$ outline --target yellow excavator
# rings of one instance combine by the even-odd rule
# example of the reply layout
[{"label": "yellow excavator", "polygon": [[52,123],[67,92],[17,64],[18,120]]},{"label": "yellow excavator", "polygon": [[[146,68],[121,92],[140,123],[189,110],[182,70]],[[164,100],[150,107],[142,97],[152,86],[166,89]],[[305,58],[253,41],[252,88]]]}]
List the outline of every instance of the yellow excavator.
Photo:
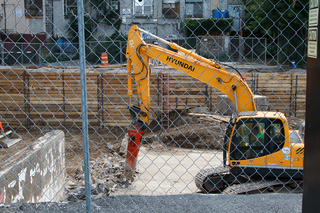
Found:
[{"label": "yellow excavator", "polygon": [[[289,130],[288,122],[283,113],[262,111],[257,111],[254,100],[254,96],[240,72],[234,73],[230,72],[217,62],[203,57],[174,43],[169,42],[133,25],[129,30],[126,54],[127,60],[128,82],[128,97],[133,97],[133,80],[136,84],[139,101],[139,106],[135,106],[130,103],[129,109],[133,120],[128,129],[129,138],[125,168],[125,176],[130,180],[133,176],[138,156],[139,148],[142,138],[151,120],[150,74],[149,59],[154,59],[183,73],[220,90],[232,100],[236,108],[236,114],[232,116],[226,128],[223,158],[223,165],[217,168],[202,169],[195,177],[195,185],[203,192],[209,193],[217,191],[231,193],[247,192],[254,189],[266,188],[275,185],[286,183],[301,183],[303,176],[304,142],[292,142],[290,138],[291,130]],[[149,36],[169,47],[169,49],[156,45],[147,43],[142,39],[142,34]],[[236,188],[232,185],[241,187]],[[235,183],[242,183],[241,185]]]}]

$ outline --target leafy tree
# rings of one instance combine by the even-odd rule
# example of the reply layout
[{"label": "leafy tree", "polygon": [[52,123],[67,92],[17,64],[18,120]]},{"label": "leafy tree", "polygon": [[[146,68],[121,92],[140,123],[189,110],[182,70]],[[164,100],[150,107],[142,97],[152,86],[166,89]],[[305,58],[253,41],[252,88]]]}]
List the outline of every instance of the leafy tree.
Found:
[{"label": "leafy tree", "polygon": [[[68,26],[67,30],[70,37],[71,36],[73,38],[72,41],[74,41],[78,42],[78,25],[77,10],[78,9],[74,8],[68,18],[69,18]],[[85,41],[94,40],[92,32],[93,32],[94,28],[91,22],[92,21],[90,16],[86,16],[85,14],[84,18],[85,36]]]},{"label": "leafy tree", "polygon": [[[96,12],[84,16],[85,34],[85,40],[90,42],[86,43],[86,60],[94,64],[99,63],[101,54],[103,52],[107,52],[109,59],[109,64],[114,63],[119,63],[120,59],[120,54],[125,57],[125,47],[126,47],[123,43],[123,41],[126,41],[126,36],[122,35],[118,31],[122,22],[118,15],[107,16],[99,16],[100,10],[104,10],[102,6],[107,4],[104,4],[108,1],[101,1],[101,6],[99,3],[100,0],[95,0],[91,2],[95,2],[99,7],[99,11],[97,6],[94,10]],[[77,9],[74,9],[69,16],[68,29],[68,34],[73,38],[72,41],[78,42],[78,26]],[[92,35],[97,26],[103,22],[111,25],[117,30],[110,36],[104,36],[101,38],[96,38]],[[105,10],[109,10],[106,7]],[[115,14],[112,11],[111,14]]]},{"label": "leafy tree", "polygon": [[301,64],[305,63],[305,56],[307,33],[308,8],[309,0],[252,0],[247,2],[246,11],[246,17],[244,35],[245,36],[263,37],[267,38],[268,43],[267,47],[269,56],[272,58],[279,58],[280,62],[291,61],[295,60],[297,63]]},{"label": "leafy tree", "polygon": [[[93,33],[97,26],[103,22],[109,25],[111,25],[115,28],[117,33],[120,28],[122,21],[119,15],[111,5],[112,1],[110,0],[92,0],[90,2],[93,9],[93,13],[92,10],[89,15],[88,13],[84,16],[85,32],[85,37],[86,41],[93,41],[97,40],[93,37]],[[71,12],[68,18],[69,20],[68,25],[68,29],[67,29],[69,34],[73,39],[74,41],[78,41],[77,33],[78,31],[78,25],[77,10],[75,7]]]},{"label": "leafy tree", "polygon": [[217,32],[221,33],[230,31],[231,27],[233,23],[233,18],[208,18],[194,19],[186,18],[188,19],[184,19],[185,27],[185,33],[187,37],[197,36],[202,35],[204,35],[208,33],[213,34],[211,33]]},{"label": "leafy tree", "polygon": [[94,8],[95,12],[93,13],[95,14],[97,23],[102,22],[104,22],[109,25],[113,25],[119,31],[122,21],[113,4],[117,4],[118,3],[117,1],[105,0],[91,0],[90,3],[91,3],[91,7]]}]

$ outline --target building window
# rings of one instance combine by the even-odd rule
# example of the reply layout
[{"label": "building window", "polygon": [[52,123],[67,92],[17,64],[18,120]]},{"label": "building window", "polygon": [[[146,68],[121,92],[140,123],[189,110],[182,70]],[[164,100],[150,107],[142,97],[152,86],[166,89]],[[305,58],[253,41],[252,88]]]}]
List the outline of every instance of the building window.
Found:
[{"label": "building window", "polygon": [[153,11],[152,5],[153,7],[153,0],[134,0],[134,14],[137,15],[152,15]]},{"label": "building window", "polygon": [[43,16],[43,4],[42,0],[25,0],[25,8],[26,16],[33,16],[31,17],[39,16]]},{"label": "building window", "polygon": [[174,18],[179,17],[180,11],[180,0],[163,0],[163,5],[162,14],[167,18]]},{"label": "building window", "polygon": [[186,17],[189,18],[202,18],[203,16],[203,0],[186,0]]},{"label": "building window", "polygon": [[[77,9],[77,0],[65,0],[65,14],[66,16],[71,15],[73,14],[74,10],[75,9]],[[78,15],[76,14],[74,14],[74,15]]]}]

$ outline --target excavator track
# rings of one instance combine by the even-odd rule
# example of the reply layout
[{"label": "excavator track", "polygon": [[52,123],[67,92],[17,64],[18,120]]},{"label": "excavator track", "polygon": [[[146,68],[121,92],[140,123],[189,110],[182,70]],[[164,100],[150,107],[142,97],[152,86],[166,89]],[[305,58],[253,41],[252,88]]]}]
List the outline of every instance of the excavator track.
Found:
[{"label": "excavator track", "polygon": [[198,188],[204,193],[210,193],[218,191],[222,192],[231,182],[237,181],[235,177],[231,174],[230,173],[228,168],[226,167],[221,166],[216,168],[203,169],[196,175],[195,179],[195,183]]},{"label": "excavator track", "polygon": [[228,187],[221,193],[224,194],[245,194],[256,191],[272,190],[274,186],[281,185],[283,185],[283,182],[279,180],[251,180],[246,183],[239,184],[235,184]]},{"label": "excavator track", "polygon": [[290,181],[278,179],[277,180],[273,179],[257,179],[251,178],[250,180],[245,176],[239,176],[235,177],[232,173],[231,175],[227,167],[220,166],[222,167],[203,169],[197,174],[195,178],[195,182],[196,186],[200,189],[202,193],[208,193],[219,192],[223,194],[247,194],[251,192],[255,192],[257,191],[264,192],[265,190],[272,191],[275,186],[280,186],[291,185],[297,182],[293,180]]}]

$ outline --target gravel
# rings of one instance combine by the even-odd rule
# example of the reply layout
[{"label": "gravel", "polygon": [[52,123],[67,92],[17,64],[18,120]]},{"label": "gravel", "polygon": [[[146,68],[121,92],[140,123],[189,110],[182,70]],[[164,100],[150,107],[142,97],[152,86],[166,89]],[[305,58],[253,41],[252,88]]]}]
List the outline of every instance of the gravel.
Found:
[{"label": "gravel", "polygon": [[[256,213],[279,212],[288,212],[293,213],[298,212],[302,212],[302,194],[282,194],[273,193],[269,194],[245,195],[214,195],[198,194],[176,195],[154,196],[130,196],[128,195],[103,197],[99,199],[93,200],[91,206],[92,212],[165,212],[238,212],[252,212]],[[31,204],[3,204],[0,207],[0,212],[59,212],[78,212],[76,213],[86,212],[86,201],[79,201],[77,202],[47,203]]]}]

